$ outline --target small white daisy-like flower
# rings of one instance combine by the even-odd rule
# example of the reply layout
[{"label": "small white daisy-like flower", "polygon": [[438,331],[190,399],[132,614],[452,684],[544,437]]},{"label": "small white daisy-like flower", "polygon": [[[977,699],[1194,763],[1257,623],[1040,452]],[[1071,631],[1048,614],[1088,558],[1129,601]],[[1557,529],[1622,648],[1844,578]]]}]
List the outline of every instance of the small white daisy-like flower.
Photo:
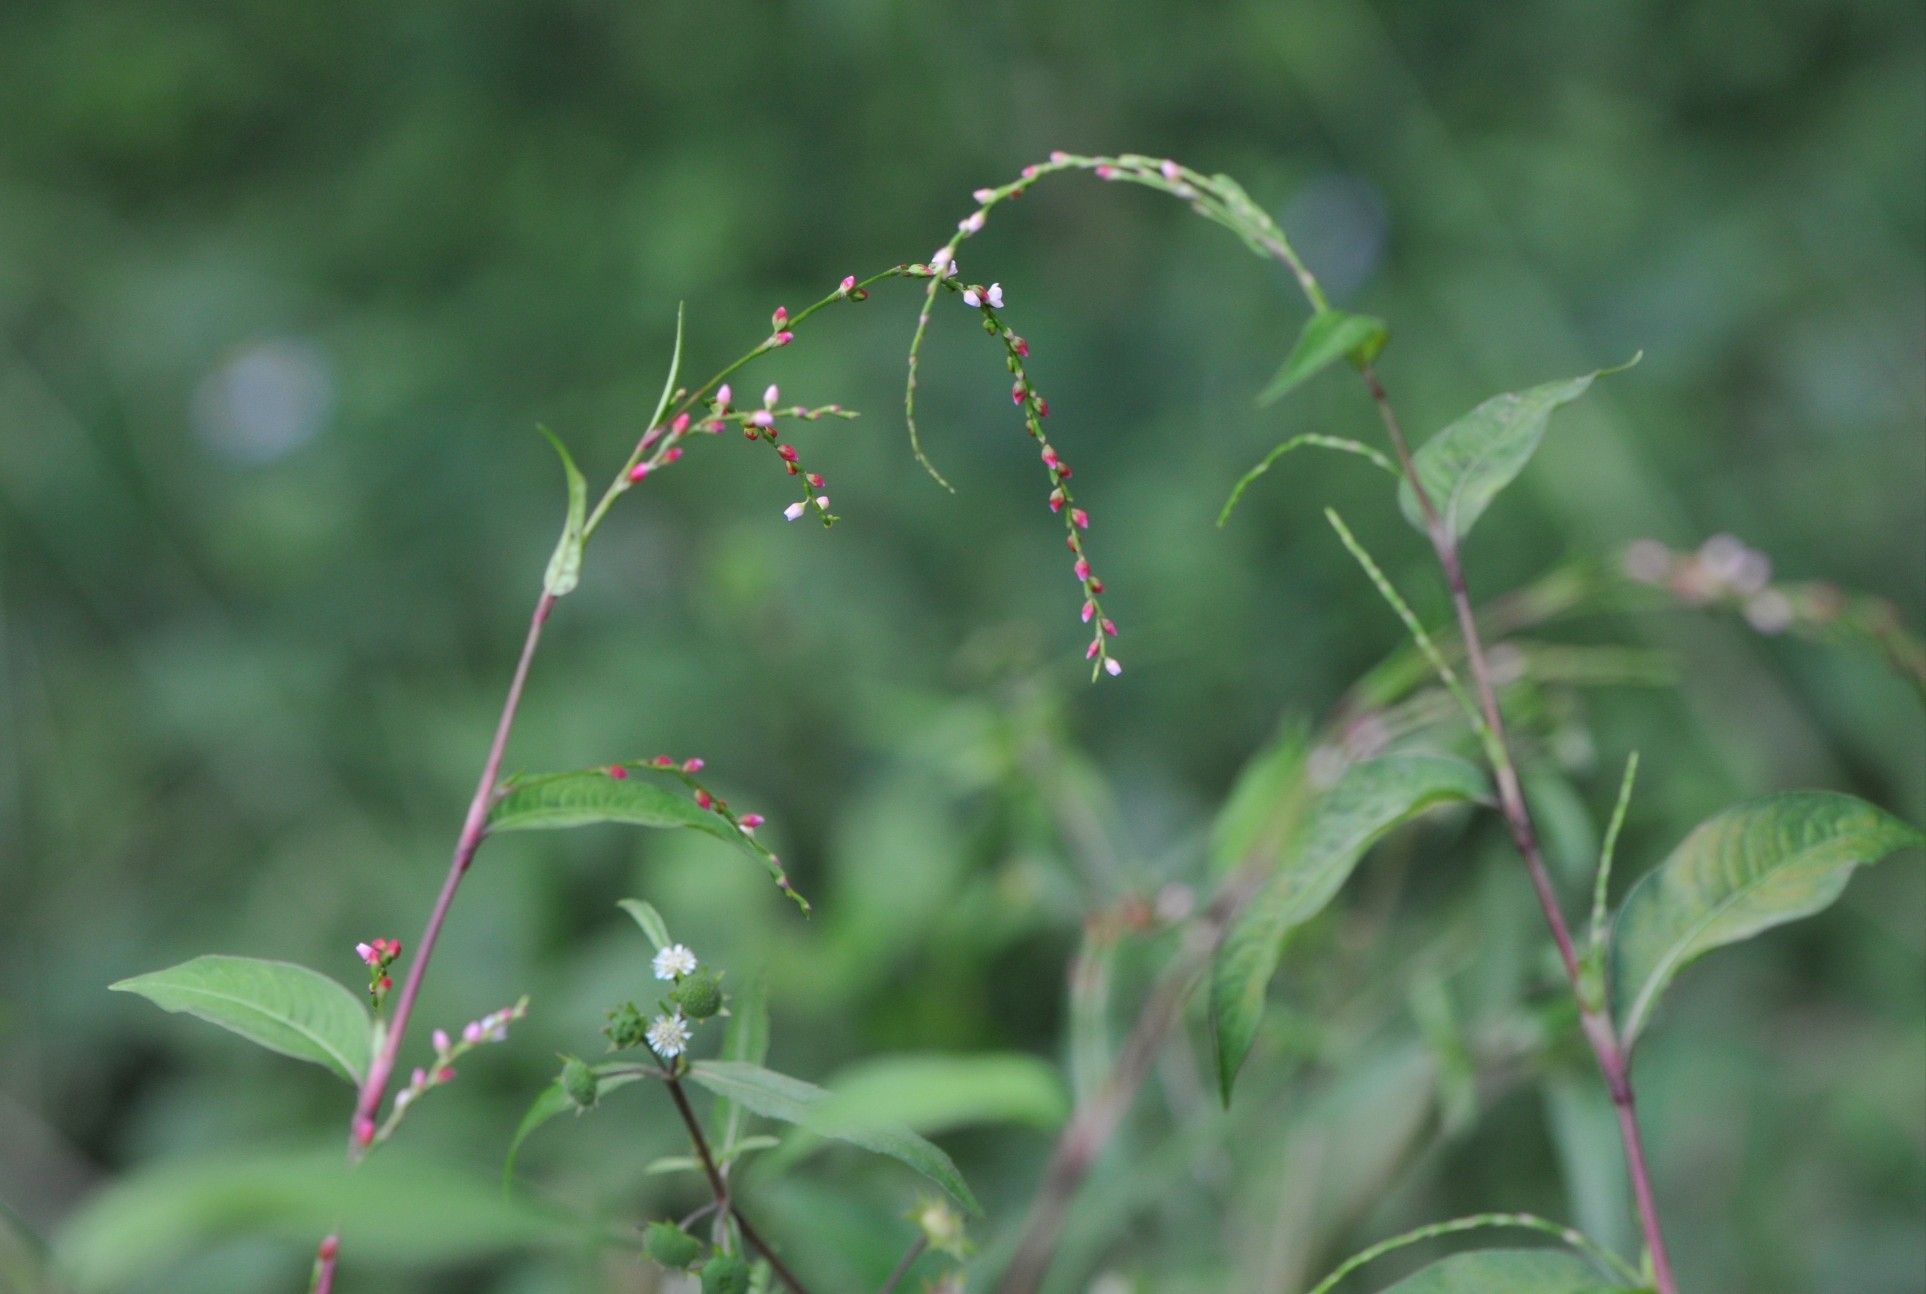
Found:
[{"label": "small white daisy-like flower", "polygon": [[698,962],[692,951],[684,945],[677,943],[661,949],[652,960],[653,973],[658,980],[669,980],[678,979],[691,973],[697,968]]},{"label": "small white daisy-like flower", "polygon": [[685,1051],[691,1036],[686,1020],[679,1013],[659,1016],[648,1027],[646,1036],[650,1048],[662,1059],[673,1059]]}]

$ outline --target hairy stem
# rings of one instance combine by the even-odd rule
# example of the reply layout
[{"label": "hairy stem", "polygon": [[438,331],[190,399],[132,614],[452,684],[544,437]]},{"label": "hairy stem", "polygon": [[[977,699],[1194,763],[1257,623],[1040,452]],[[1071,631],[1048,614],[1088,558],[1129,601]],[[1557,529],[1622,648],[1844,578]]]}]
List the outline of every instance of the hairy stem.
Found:
[{"label": "hairy stem", "polygon": [[795,1294],[807,1294],[806,1288],[752,1225],[732,1199],[729,1186],[713,1157],[708,1142],[679,1078],[666,1069],[663,1075],[667,1089],[682,1120],[710,1185],[717,1208],[733,1216],[744,1241],[762,1255],[778,1278]]},{"label": "hairy stem", "polygon": [[1484,744],[1499,793],[1501,811],[1533,886],[1579,1009],[1582,1028],[1604,1076],[1617,1113],[1622,1143],[1645,1241],[1659,1294],[1677,1294],[1647,1167],[1626,1054],[1605,1004],[1594,1000],[1584,986],[1579,956],[1538,843],[1536,828],[1522,790],[1460,558],[1456,535],[1441,520],[1413,464],[1410,448],[1381,381],[1367,364],[1360,370],[1406,478],[1419,503],[1433,549],[1443,570],[1459,628],[1466,662],[1484,720]]}]

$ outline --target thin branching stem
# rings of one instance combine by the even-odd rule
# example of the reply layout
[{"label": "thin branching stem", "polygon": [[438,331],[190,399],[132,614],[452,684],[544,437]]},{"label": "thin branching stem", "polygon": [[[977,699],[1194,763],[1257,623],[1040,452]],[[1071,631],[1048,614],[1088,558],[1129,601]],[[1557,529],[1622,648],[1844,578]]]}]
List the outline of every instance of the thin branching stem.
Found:
[{"label": "thin branching stem", "polygon": [[808,1294],[807,1289],[754,1227],[733,1200],[728,1182],[715,1161],[704,1133],[678,1076],[666,1069],[662,1076],[709,1182],[717,1209],[726,1211],[733,1217],[745,1243],[756,1250],[770,1265],[772,1272],[795,1294]]},{"label": "thin branching stem", "polygon": [[878,1294],[893,1294],[912,1268],[928,1247],[928,1237],[926,1233],[919,1233],[879,1288]]}]

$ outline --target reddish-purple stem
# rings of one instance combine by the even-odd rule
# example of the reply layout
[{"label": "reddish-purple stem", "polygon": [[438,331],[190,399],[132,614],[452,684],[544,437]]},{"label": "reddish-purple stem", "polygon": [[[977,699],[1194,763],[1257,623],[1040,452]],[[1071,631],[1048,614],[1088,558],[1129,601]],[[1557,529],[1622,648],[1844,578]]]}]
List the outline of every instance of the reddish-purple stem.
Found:
[{"label": "reddish-purple stem", "polygon": [[351,1154],[361,1153],[372,1141],[376,1121],[431,955],[457,890],[484,837],[488,814],[493,803],[506,747],[543,626],[555,602],[555,595],[544,591],[534,610],[519,660],[508,690],[477,787],[469,806],[446,877],[423,930],[414,947],[409,969],[395,1003],[380,1051],[374,1058],[359,1096],[350,1132]]}]

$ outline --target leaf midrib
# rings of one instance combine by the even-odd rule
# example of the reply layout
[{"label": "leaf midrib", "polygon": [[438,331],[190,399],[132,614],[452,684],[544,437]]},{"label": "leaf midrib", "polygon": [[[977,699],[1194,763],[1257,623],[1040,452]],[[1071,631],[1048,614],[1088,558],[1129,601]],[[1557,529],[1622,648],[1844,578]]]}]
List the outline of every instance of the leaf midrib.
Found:
[{"label": "leaf midrib", "polygon": [[364,1068],[353,1063],[352,1059],[342,1054],[324,1038],[291,1017],[276,1016],[256,1003],[202,986],[177,984],[168,986],[169,991],[184,995],[197,995],[210,1000],[230,1004],[274,1022],[282,1024],[294,1032],[306,1038],[338,1064],[344,1073],[358,1083],[365,1079]]}]

